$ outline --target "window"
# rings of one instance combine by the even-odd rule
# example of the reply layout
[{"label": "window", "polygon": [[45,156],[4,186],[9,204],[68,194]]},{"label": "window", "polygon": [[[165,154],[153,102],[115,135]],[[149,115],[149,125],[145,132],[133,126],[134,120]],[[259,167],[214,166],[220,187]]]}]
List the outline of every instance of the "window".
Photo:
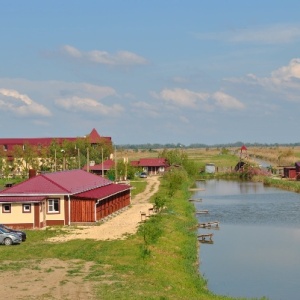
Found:
[{"label": "window", "polygon": [[31,211],[31,204],[23,204],[23,213],[30,213]]},{"label": "window", "polygon": [[8,145],[3,145],[4,152],[5,151],[9,150],[8,149]]},{"label": "window", "polygon": [[59,204],[59,199],[48,199],[48,213],[57,213],[61,212],[58,210],[60,209]]},{"label": "window", "polygon": [[2,212],[5,213],[11,213],[11,204],[3,204],[2,207]]}]

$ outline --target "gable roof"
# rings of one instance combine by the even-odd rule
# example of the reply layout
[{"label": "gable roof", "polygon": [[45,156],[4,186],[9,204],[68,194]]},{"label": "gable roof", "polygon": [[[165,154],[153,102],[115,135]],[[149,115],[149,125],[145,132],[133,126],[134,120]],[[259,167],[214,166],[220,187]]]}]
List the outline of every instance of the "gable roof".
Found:
[{"label": "gable roof", "polygon": [[96,189],[88,191],[81,193],[75,195],[76,198],[83,198],[100,200],[109,196],[111,196],[120,192],[127,190],[131,188],[131,186],[123,184],[113,184],[100,188],[102,189]]},{"label": "gable roof", "polygon": [[167,166],[167,163],[165,158],[141,158],[138,165],[142,167],[163,167]]},{"label": "gable roof", "polygon": [[101,141],[101,137],[100,136],[94,127],[93,129],[89,135],[88,135],[90,143],[92,144],[96,144],[100,142]]},{"label": "gable roof", "polygon": [[21,183],[15,185],[0,192],[0,196],[6,196],[13,195],[17,196],[24,195],[58,195],[74,194],[90,190],[108,185],[113,183],[111,181],[104,178],[82,170],[72,170],[68,171],[59,172],[42,174],[31,178]]}]

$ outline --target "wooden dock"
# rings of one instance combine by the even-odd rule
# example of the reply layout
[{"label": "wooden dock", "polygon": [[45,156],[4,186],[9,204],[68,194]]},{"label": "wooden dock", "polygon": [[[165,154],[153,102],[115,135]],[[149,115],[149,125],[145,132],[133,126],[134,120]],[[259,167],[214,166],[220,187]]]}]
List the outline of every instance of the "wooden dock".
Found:
[{"label": "wooden dock", "polygon": [[219,225],[219,222],[217,221],[213,221],[215,222],[210,222],[200,223],[199,222],[198,227],[204,228],[208,228],[217,227],[218,229]]},{"label": "wooden dock", "polygon": [[207,214],[210,212],[207,210],[200,210],[195,212],[197,213],[195,214]]},{"label": "wooden dock", "polygon": [[213,241],[212,242],[213,233],[208,233],[210,234],[202,234],[198,235],[198,240],[201,242],[212,243]]},{"label": "wooden dock", "polygon": [[203,191],[206,189],[202,188],[189,188],[189,191]]},{"label": "wooden dock", "polygon": [[190,202],[202,202],[202,199],[200,198],[196,199],[189,199]]}]

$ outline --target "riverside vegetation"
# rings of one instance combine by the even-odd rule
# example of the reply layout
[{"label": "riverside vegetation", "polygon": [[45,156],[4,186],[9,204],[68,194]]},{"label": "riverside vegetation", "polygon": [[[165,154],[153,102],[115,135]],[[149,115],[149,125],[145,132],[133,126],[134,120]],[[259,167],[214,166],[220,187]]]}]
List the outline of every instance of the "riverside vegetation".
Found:
[{"label": "riverside vegetation", "polygon": [[[12,247],[1,247],[1,272],[17,272],[30,264],[32,268],[38,268],[39,261],[50,258],[54,258],[66,261],[74,259],[93,263],[93,267],[81,280],[93,282],[95,299],[201,299],[205,300],[224,299],[237,299],[226,296],[215,295],[208,290],[206,279],[198,273],[198,246],[196,226],[195,209],[193,204],[187,201],[191,195],[188,189],[194,182],[199,170],[208,162],[215,162],[227,165],[229,160],[233,165],[237,161],[237,157],[228,153],[221,154],[205,152],[205,158],[188,159],[186,152],[175,150],[164,152],[174,164],[181,166],[172,169],[163,179],[159,191],[151,200],[159,212],[141,225],[137,234],[130,236],[125,240],[104,241],[86,240],[74,240],[63,243],[48,243],[47,239],[64,233],[59,227],[49,230],[28,230],[28,240],[20,246]],[[138,188],[132,191],[135,193],[141,191],[143,184],[139,182],[131,182]],[[80,270],[75,271],[77,276],[81,276]],[[74,274],[70,274],[71,281]],[[11,264],[5,264],[8,260]]]}]

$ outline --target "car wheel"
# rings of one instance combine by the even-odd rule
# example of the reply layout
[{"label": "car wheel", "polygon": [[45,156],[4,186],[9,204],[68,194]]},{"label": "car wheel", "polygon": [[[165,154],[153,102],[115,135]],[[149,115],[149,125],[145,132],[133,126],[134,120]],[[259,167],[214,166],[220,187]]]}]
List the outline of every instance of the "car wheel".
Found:
[{"label": "car wheel", "polygon": [[11,245],[13,244],[11,243],[13,243],[11,238],[5,238],[4,243],[4,244],[8,246]]}]

